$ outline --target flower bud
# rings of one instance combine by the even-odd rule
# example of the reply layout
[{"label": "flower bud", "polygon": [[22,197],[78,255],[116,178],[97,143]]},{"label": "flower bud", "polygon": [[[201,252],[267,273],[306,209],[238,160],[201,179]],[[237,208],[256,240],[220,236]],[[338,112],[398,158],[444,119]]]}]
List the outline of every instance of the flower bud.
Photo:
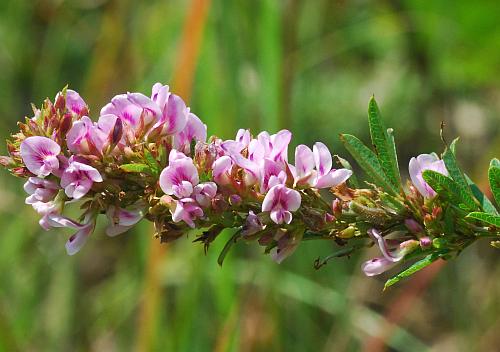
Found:
[{"label": "flower bud", "polygon": [[421,233],[423,230],[422,226],[416,221],[413,219],[409,218],[404,221],[404,222],[409,231],[416,234],[417,233]]},{"label": "flower bud", "polygon": [[332,203],[332,209],[334,216],[339,217],[342,215],[342,204],[340,200],[340,199],[336,198]]},{"label": "flower bud", "polygon": [[345,229],[337,233],[337,237],[345,239],[352,238],[355,234],[356,229],[354,227],[350,226]]},{"label": "flower bud", "polygon": [[61,119],[59,126],[59,136],[62,138],[64,138],[69,130],[71,129],[72,125],[72,116],[70,113],[66,113]]},{"label": "flower bud", "polygon": [[240,196],[236,194],[233,194],[229,196],[229,204],[232,206],[237,206],[241,204],[242,200],[241,196]]},{"label": "flower bud", "polygon": [[420,238],[420,246],[422,249],[426,249],[431,247],[432,245],[432,240],[427,236]]}]

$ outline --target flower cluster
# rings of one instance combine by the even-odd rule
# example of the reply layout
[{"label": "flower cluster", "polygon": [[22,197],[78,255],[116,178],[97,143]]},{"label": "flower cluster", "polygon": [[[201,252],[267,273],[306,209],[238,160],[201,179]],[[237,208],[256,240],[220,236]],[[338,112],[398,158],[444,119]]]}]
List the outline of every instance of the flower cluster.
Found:
[{"label": "flower cluster", "polygon": [[[463,240],[449,236],[442,240],[448,225],[443,219],[454,215],[456,210],[450,206],[457,198],[442,189],[457,191],[452,178],[460,172],[450,162],[450,152],[441,160],[436,154],[425,154],[411,159],[409,166],[411,183],[402,187],[396,159],[387,158],[388,144],[376,145],[377,156],[353,136],[343,135],[344,143],[353,156],[378,184],[367,189],[358,186],[347,161],[337,156],[338,167],[334,167],[334,158],[325,144],[317,142],[311,147],[299,144],[295,149],[293,162],[289,161],[289,147],[293,134],[285,129],[273,134],[264,131],[255,136],[248,130],[240,129],[233,140],[225,140],[212,136],[207,141],[207,127],[168,86],[157,83],[152,88],[151,97],[136,92],[117,95],[101,109],[95,122],[89,116],[89,107],[76,91],[65,89],[57,94],[53,102],[47,99],[41,108],[35,108],[33,117],[20,124],[20,131],[8,141],[9,156],[0,157],[0,163],[17,176],[27,178],[24,188],[28,195],[26,200],[40,215],[40,225],[46,230],[55,227],[67,227],[76,231],[67,241],[66,248],[69,255],[77,253],[95,229],[97,217],[102,214],[108,218],[107,235],[114,236],[125,232],[144,218],[154,223],[157,237],[163,242],[174,240],[194,229],[198,230],[196,240],[208,246],[225,228],[236,230],[231,243],[238,240],[257,241],[278,263],[290,255],[301,241],[307,239],[331,240],[342,247],[342,255],[347,255],[356,249],[376,243],[382,255],[363,264],[362,269],[368,276],[380,274],[411,254],[435,254],[447,247],[438,257],[445,257],[452,249],[458,251]],[[453,234],[472,236],[480,230],[494,232],[497,228],[454,222]],[[469,211],[483,210],[476,199],[460,198],[458,207]],[[65,208],[77,202],[82,212],[77,220],[64,215]],[[379,129],[372,118],[372,135],[378,133],[384,143],[391,141],[383,128]]]}]

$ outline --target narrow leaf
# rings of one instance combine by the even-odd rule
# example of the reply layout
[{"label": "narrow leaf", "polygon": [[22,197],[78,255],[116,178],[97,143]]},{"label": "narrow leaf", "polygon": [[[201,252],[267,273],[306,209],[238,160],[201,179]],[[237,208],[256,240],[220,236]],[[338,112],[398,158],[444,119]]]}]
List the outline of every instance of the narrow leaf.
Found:
[{"label": "narrow leaf", "polygon": [[393,136],[391,130],[391,138],[390,138],[381,118],[379,109],[374,97],[372,96],[369,103],[368,114],[368,118],[371,138],[380,162],[380,164],[385,174],[393,186],[399,189],[401,182],[397,159],[395,149]]},{"label": "narrow leaf", "polygon": [[340,137],[343,144],[363,170],[379,185],[389,192],[395,195],[399,195],[398,188],[394,186],[385,174],[377,157],[373,151],[366,146],[355,136],[347,134],[342,134]]},{"label": "narrow leaf", "polygon": [[435,191],[441,196],[448,199],[454,203],[458,204],[462,209],[469,210],[476,210],[477,206],[474,200],[470,194],[460,186],[456,182],[450,178],[440,173],[430,170],[425,170],[422,175],[424,179],[432,188]]},{"label": "narrow leaf", "polygon": [[410,276],[431,264],[435,261],[440,258],[439,254],[434,253],[427,256],[421,260],[416,262],[408,268],[398,274],[392,278],[386,281],[384,286],[384,290],[400,281],[402,279]]},{"label": "narrow leaf", "polygon": [[121,169],[126,172],[139,173],[152,173],[151,167],[145,164],[123,164],[125,165],[121,165],[120,168]]},{"label": "narrow leaf", "polygon": [[478,220],[493,226],[498,227],[500,228],[500,216],[494,215],[489,214],[481,212],[473,212],[469,214],[468,213],[467,218]]},{"label": "narrow leaf", "polygon": [[149,150],[145,149],[144,151],[144,155],[146,160],[148,164],[151,168],[155,175],[159,173],[159,166],[158,161],[157,161]]},{"label": "narrow leaf", "polygon": [[223,263],[226,256],[229,252],[234,243],[241,237],[241,229],[236,231],[226,243],[221,252],[219,256],[217,262],[221,267]]},{"label": "narrow leaf", "polygon": [[474,196],[480,203],[483,210],[487,213],[494,215],[498,215],[498,211],[492,203],[488,198],[471,179],[465,174],[466,179],[472,192]]},{"label": "narrow leaf", "polygon": [[450,147],[445,150],[442,156],[443,160],[451,178],[461,187],[465,190],[470,192],[469,186],[463,173],[458,165],[454,151],[456,147],[455,147],[458,140],[458,137],[451,143]]},{"label": "narrow leaf", "polygon": [[489,178],[490,187],[497,204],[498,205],[500,206],[500,161],[496,158],[491,160],[490,166],[488,174]]}]

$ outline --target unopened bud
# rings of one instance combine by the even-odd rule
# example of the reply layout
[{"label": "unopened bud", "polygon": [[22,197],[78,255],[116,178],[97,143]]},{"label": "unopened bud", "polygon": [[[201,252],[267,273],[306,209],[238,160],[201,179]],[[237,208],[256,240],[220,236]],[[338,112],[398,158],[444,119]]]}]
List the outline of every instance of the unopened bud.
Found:
[{"label": "unopened bud", "polygon": [[72,115],[68,113],[66,113],[62,118],[60,122],[59,129],[59,136],[63,138],[64,138],[72,126]]},{"label": "unopened bud", "polygon": [[404,221],[405,225],[411,233],[419,233],[423,231],[423,229],[421,225],[416,221],[413,219],[409,218]]},{"label": "unopened bud", "polygon": [[341,231],[336,236],[344,239],[351,238],[355,235],[356,230],[354,227],[350,226],[345,229]]},{"label": "unopened bud", "polygon": [[241,196],[240,196],[236,194],[232,194],[231,196],[230,194],[228,201],[229,199],[229,204],[232,206],[237,206],[241,204],[242,200]]},{"label": "unopened bud", "polygon": [[332,209],[334,216],[339,217],[342,215],[342,204],[340,200],[340,199],[336,198],[332,203]]},{"label": "unopened bud", "polygon": [[114,126],[108,138],[109,138],[110,146],[110,150],[113,150],[115,146],[119,143],[123,135],[123,125],[122,121],[119,117],[116,121]]},{"label": "unopened bud", "polygon": [[325,222],[327,223],[332,222],[336,220],[335,216],[329,213],[325,213],[324,218]]},{"label": "unopened bud", "polygon": [[56,110],[63,111],[65,110],[66,102],[66,100],[62,93],[63,92],[59,92],[56,97],[55,100],[54,106]]},{"label": "unopened bud", "polygon": [[432,211],[432,215],[434,219],[439,219],[441,216],[442,212],[442,208],[438,206],[439,207],[434,207]]},{"label": "unopened bud", "polygon": [[427,236],[420,238],[420,242],[419,240],[420,246],[423,250],[424,249],[430,248],[432,245],[432,240]]}]

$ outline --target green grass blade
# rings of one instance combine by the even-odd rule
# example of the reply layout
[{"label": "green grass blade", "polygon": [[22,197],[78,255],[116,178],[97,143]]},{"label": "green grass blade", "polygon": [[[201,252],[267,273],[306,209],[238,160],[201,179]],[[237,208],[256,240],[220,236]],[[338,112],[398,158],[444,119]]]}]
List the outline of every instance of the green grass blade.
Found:
[{"label": "green grass blade", "polygon": [[347,134],[342,134],[340,137],[342,142],[346,148],[363,170],[377,183],[389,192],[395,195],[399,194],[397,186],[396,188],[387,177],[375,153],[361,142],[357,137]]},{"label": "green grass blade", "polygon": [[472,211],[477,209],[477,205],[472,196],[457,183],[452,179],[440,173],[430,170],[425,170],[422,175],[425,181],[441,196],[448,199],[453,203],[457,203],[463,209]]},{"label": "green grass blade", "polygon": [[469,214],[468,214],[466,218],[478,220],[491,225],[498,227],[500,227],[500,216],[496,215],[489,214],[481,212],[473,212]]},{"label": "green grass blade", "polygon": [[497,205],[500,205],[500,161],[495,158],[491,160],[490,167],[488,173],[489,181],[491,189],[491,190],[496,201]]},{"label": "green grass blade", "polygon": [[400,174],[397,159],[393,133],[392,130],[389,132],[385,127],[383,123],[379,109],[374,97],[372,96],[369,103],[368,118],[371,138],[374,146],[381,166],[385,174],[392,184],[394,186],[398,189],[400,188],[401,182]]}]

